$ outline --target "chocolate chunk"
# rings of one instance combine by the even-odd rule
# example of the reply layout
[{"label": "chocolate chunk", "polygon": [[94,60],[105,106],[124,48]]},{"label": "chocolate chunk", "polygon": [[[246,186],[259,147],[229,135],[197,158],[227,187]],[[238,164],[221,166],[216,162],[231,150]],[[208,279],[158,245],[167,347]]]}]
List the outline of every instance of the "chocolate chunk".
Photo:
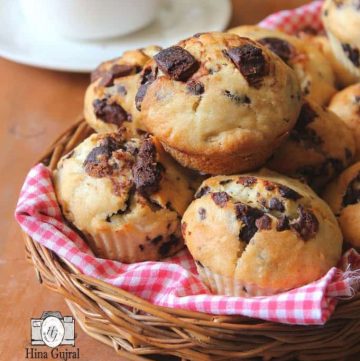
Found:
[{"label": "chocolate chunk", "polygon": [[211,196],[213,200],[215,203],[216,204],[222,208],[224,207],[230,198],[228,194],[225,192],[214,192],[216,193],[212,193]]},{"label": "chocolate chunk", "polygon": [[150,244],[151,243],[154,245],[156,245],[163,240],[163,236],[161,235],[158,236],[150,240]]},{"label": "chocolate chunk", "polygon": [[116,89],[117,93],[118,93],[123,96],[126,96],[127,94],[127,90],[125,86],[119,84]]},{"label": "chocolate chunk", "polygon": [[263,215],[263,216],[257,219],[256,218],[255,224],[258,230],[267,230],[271,229],[271,225],[272,221],[270,217],[267,215]]},{"label": "chocolate chunk", "polygon": [[286,230],[290,229],[290,225],[288,217],[287,217],[284,215],[278,219],[278,222],[276,226],[276,230],[280,232]]},{"label": "chocolate chunk", "polygon": [[204,87],[203,83],[199,81],[191,80],[191,81],[187,83],[187,88],[188,92],[194,95],[200,95],[204,93]]},{"label": "chocolate chunk", "polygon": [[231,48],[224,51],[224,54],[231,59],[231,60],[241,73],[247,81],[250,86],[257,88],[261,87],[262,80],[269,72],[269,68],[266,60],[263,54],[262,49],[251,44],[245,44],[245,45],[238,47]]},{"label": "chocolate chunk", "polygon": [[131,121],[131,118],[127,112],[118,104],[114,102],[111,102],[106,98],[102,99],[98,99],[94,100],[93,104],[94,110],[96,117],[104,121],[104,122],[117,125],[119,127],[126,121]]},{"label": "chocolate chunk", "polygon": [[173,234],[172,233],[169,237],[169,240],[161,245],[159,249],[159,254],[163,257],[169,254],[172,248],[173,248],[179,244],[180,238],[177,236]]},{"label": "chocolate chunk", "polygon": [[229,90],[224,90],[223,94],[227,97],[232,101],[237,104],[250,104],[251,102],[250,98],[246,95],[239,95],[231,93]]},{"label": "chocolate chunk", "polygon": [[198,209],[198,213],[200,217],[201,220],[204,220],[206,217],[206,209],[201,207],[201,208]]},{"label": "chocolate chunk", "polygon": [[299,131],[301,131],[305,129],[307,125],[314,121],[314,120],[317,116],[317,114],[312,108],[309,103],[305,102],[302,106],[299,116],[296,123],[295,128]]},{"label": "chocolate chunk", "polygon": [[210,192],[210,187],[206,186],[205,186],[201,188],[196,192],[196,193],[194,197],[196,199],[200,198]]},{"label": "chocolate chunk", "polygon": [[135,73],[136,68],[135,67],[131,65],[121,64],[114,64],[109,70],[102,75],[102,79],[99,84],[100,86],[109,87],[114,85],[114,80],[120,77],[128,76],[129,75]]},{"label": "chocolate chunk", "polygon": [[204,32],[199,32],[193,35],[194,38],[198,38],[203,35],[208,33]]},{"label": "chocolate chunk", "polygon": [[273,191],[275,188],[275,184],[272,183],[272,182],[265,180],[263,182],[264,186],[267,191]]},{"label": "chocolate chunk", "polygon": [[281,58],[284,62],[288,62],[292,57],[294,54],[294,49],[292,45],[288,42],[282,39],[274,37],[265,37],[257,41],[261,43],[261,44],[265,46]]},{"label": "chocolate chunk", "polygon": [[148,68],[144,69],[140,86],[135,97],[135,101],[136,109],[141,112],[141,104],[146,94],[148,87],[153,83],[157,76],[158,69],[156,67],[154,70],[151,68]]},{"label": "chocolate chunk", "polygon": [[242,184],[245,187],[251,187],[257,183],[257,181],[256,177],[248,176],[242,176],[244,177],[239,177],[239,179],[237,181],[238,184]]},{"label": "chocolate chunk", "polygon": [[121,144],[116,140],[110,137],[108,137],[103,139],[100,143],[100,145],[92,149],[90,153],[87,156],[83,164],[85,168],[85,170],[90,176],[99,178],[107,176],[113,174],[113,168],[109,165],[108,161],[112,155],[112,152],[117,150],[121,148]]},{"label": "chocolate chunk", "polygon": [[342,206],[345,207],[349,205],[356,204],[360,202],[360,171],[357,176],[348,184],[345,194],[342,201]]},{"label": "chocolate chunk", "polygon": [[154,59],[161,70],[172,79],[180,81],[185,81],[193,75],[199,68],[199,64],[195,58],[186,50],[179,46],[173,46],[166,49],[162,50],[154,56]]},{"label": "chocolate chunk", "polygon": [[341,44],[342,46],[342,48],[345,54],[348,58],[353,64],[354,66],[359,67],[360,67],[360,53],[359,49],[350,46],[350,44]]},{"label": "chocolate chunk", "polygon": [[135,164],[132,169],[133,178],[137,192],[144,196],[148,196],[153,193],[157,192],[159,188],[159,184],[162,177],[162,171],[163,169],[160,164],[156,162],[156,149],[151,139],[149,138],[144,140],[140,147],[138,155]]},{"label": "chocolate chunk", "polygon": [[236,216],[243,224],[241,228],[239,236],[242,241],[249,243],[251,239],[257,231],[258,229],[256,225],[256,220],[262,217],[265,214],[260,210],[241,203],[235,205]]},{"label": "chocolate chunk", "polygon": [[299,217],[295,220],[291,222],[291,228],[297,232],[304,241],[309,240],[315,236],[319,228],[319,224],[318,220],[311,210],[307,210],[301,205],[299,205],[297,210],[298,210]]},{"label": "chocolate chunk", "polygon": [[279,192],[282,197],[293,200],[297,200],[301,198],[303,197],[298,193],[292,189],[286,186],[282,185],[278,185]]},{"label": "chocolate chunk", "polygon": [[276,210],[280,212],[284,212],[285,208],[283,202],[277,198],[271,198],[269,202],[269,204],[268,208],[271,210]]},{"label": "chocolate chunk", "polygon": [[223,180],[218,183],[221,185],[225,185],[230,183],[233,181],[230,179],[226,179],[228,180]]}]

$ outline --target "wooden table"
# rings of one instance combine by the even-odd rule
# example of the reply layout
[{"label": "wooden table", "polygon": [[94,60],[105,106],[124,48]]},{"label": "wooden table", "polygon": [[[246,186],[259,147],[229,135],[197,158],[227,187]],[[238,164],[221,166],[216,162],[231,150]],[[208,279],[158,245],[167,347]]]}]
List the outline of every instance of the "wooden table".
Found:
[{"label": "wooden table", "polygon": [[[25,359],[25,348],[30,342],[30,318],[39,317],[45,310],[58,310],[67,315],[69,311],[62,298],[38,284],[33,268],[24,260],[24,247],[20,230],[12,217],[20,188],[28,169],[39,159],[46,147],[50,145],[56,136],[70,126],[82,111],[83,94],[89,80],[89,75],[57,72],[20,65],[0,58],[0,142],[1,146],[0,171],[1,202],[0,219],[0,360],[17,361]],[[255,23],[268,14],[282,8],[295,7],[305,2],[300,0],[282,1],[272,1],[254,0],[250,1],[234,0],[234,13],[230,26],[248,23]],[[95,341],[86,335],[77,326],[76,331],[77,335],[76,344],[80,349],[81,360],[119,360],[112,349]]]}]

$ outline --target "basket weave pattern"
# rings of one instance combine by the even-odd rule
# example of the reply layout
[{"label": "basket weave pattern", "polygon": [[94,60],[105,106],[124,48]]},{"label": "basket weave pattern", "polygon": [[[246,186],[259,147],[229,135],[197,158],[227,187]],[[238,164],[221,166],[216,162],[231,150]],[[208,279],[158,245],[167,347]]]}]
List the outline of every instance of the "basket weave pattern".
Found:
[{"label": "basket weave pattern", "polygon": [[[321,360],[340,360],[360,351],[360,293],[351,299],[340,301],[331,319],[323,326],[293,326],[275,323],[238,316],[215,316],[194,312],[156,306],[123,290],[82,274],[70,263],[59,257],[24,234],[27,257],[34,265],[38,279],[53,291],[62,294],[78,322],[85,332],[94,338],[113,347],[118,354],[130,360],[147,360],[146,355],[155,354],[165,354],[177,356],[185,360],[203,361],[212,360],[264,359],[289,360],[293,359],[314,361]],[[93,131],[81,120],[59,137],[46,153],[41,161],[51,169],[55,168],[61,156],[71,150]]]}]

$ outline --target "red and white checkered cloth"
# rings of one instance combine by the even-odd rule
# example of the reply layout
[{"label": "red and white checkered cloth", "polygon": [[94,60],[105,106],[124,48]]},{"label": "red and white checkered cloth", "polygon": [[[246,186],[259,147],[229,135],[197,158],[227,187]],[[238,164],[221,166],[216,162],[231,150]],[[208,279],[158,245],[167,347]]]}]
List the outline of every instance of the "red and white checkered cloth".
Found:
[{"label": "red and white checkered cloth", "polygon": [[[162,262],[144,262],[127,265],[119,262],[96,258],[82,238],[64,223],[60,209],[56,199],[51,179],[51,173],[44,165],[38,165],[29,172],[21,192],[15,215],[17,220],[24,231],[37,241],[74,265],[82,273],[109,283],[132,293],[156,305],[178,308],[213,314],[230,315],[241,315],[289,324],[324,324],[333,311],[338,299],[351,297],[360,289],[360,255],[354,250],[350,250],[344,255],[338,268],[333,268],[319,280],[305,286],[274,296],[247,298],[212,295],[198,277],[193,259],[186,250]],[[320,26],[319,13],[321,2],[317,1],[293,11],[284,11],[266,18],[260,25],[272,28],[279,27],[288,32],[293,32],[305,25]]]}]

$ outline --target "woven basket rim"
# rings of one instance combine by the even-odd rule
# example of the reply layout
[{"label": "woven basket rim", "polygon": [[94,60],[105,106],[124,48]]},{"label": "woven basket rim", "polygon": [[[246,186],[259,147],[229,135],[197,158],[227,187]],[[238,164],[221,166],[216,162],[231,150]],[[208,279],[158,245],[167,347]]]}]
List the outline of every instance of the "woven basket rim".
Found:
[{"label": "woven basket rim", "polygon": [[[350,299],[340,301],[329,321],[323,326],[289,325],[241,316],[221,316],[154,305],[147,301],[128,292],[101,281],[82,274],[71,264],[33,240],[23,231],[27,258],[34,266],[38,280],[52,290],[63,295],[72,312],[83,330],[92,337],[113,347],[118,354],[132,360],[148,360],[141,355],[158,354],[167,354],[194,361],[216,360],[245,358],[249,359],[261,357],[265,359],[289,360],[298,357],[302,360],[337,360],[340,356],[345,357],[360,351],[360,292]],[[82,117],[77,122],[58,137],[39,161],[51,169],[55,168],[62,155],[70,151],[81,141],[93,132]]]}]

